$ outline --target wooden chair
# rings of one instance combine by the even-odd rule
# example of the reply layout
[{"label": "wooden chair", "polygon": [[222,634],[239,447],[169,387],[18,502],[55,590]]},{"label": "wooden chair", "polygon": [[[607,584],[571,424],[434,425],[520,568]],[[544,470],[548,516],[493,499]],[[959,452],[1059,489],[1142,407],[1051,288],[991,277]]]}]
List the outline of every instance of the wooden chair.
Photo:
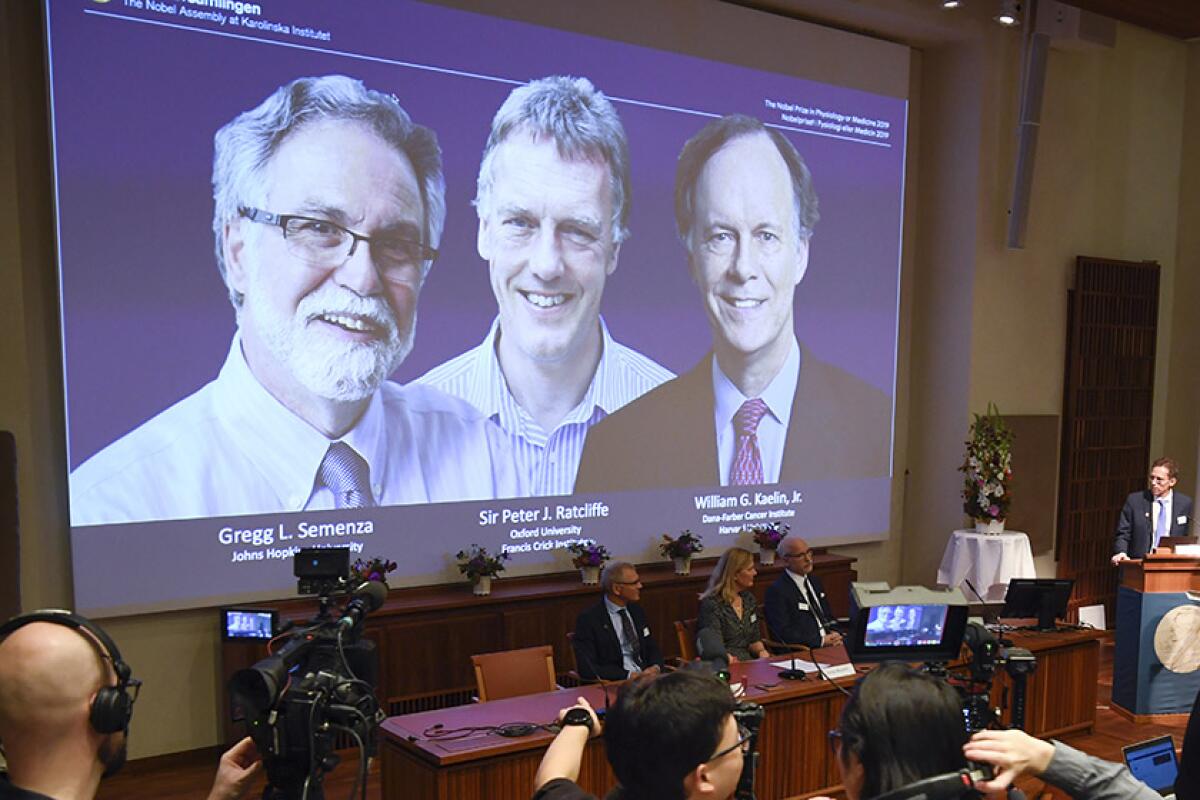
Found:
[{"label": "wooden chair", "polygon": [[553,658],[553,649],[549,644],[533,647],[471,656],[478,689],[478,698],[480,702],[550,691],[558,689]]},{"label": "wooden chair", "polygon": [[685,662],[695,660],[697,656],[696,648],[697,626],[697,617],[683,620],[676,620],[674,624],[680,651],[681,660]]}]

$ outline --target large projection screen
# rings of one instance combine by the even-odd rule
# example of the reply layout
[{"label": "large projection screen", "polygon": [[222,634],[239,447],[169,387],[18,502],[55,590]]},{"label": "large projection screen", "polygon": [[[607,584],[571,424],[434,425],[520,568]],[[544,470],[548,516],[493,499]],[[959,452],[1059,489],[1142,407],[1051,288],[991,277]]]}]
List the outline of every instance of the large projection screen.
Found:
[{"label": "large projection screen", "polygon": [[[668,39],[653,48],[436,5],[391,0],[244,2],[229,0],[57,0],[47,5],[76,607],[101,616],[288,596],[294,592],[290,557],[298,546],[350,546],[353,558],[383,556],[400,564],[393,586],[456,581],[455,552],[473,543],[510,552],[509,575],[570,569],[569,543],[594,539],[629,561],[655,561],[661,534],[690,529],[703,537],[708,555],[745,541],[746,525],[785,522],[816,546],[886,539],[892,476],[907,104],[903,96],[800,67],[791,75],[738,65],[725,51],[701,58]],[[244,169],[214,211],[214,138],[223,127],[302,77],[394,97],[413,122],[435,134],[444,176],[444,232],[431,232],[428,169],[360,117],[338,116],[342,94],[330,94],[331,115],[284,127],[240,126],[225,152]],[[618,119],[628,145],[626,239],[617,242],[619,168],[581,132],[582,149],[529,134],[524,116],[498,139],[489,171],[490,205],[473,205],[493,118],[515,89],[556,76],[587,79]],[[732,114],[762,122],[718,145],[686,180],[692,224],[681,240],[676,223],[676,172],[686,143]],[[764,398],[758,435],[736,432],[739,395]],[[807,237],[801,174],[785,155],[794,150],[809,172],[819,214]],[[746,10],[696,3],[696,14],[733,15],[751,27],[775,23]],[[422,284],[416,263],[422,246],[439,250]],[[344,387],[361,362],[389,367]],[[401,361],[399,343],[410,320],[415,338]],[[788,22],[804,36],[821,38],[821,29]],[[340,247],[337,264],[315,250]]]}]

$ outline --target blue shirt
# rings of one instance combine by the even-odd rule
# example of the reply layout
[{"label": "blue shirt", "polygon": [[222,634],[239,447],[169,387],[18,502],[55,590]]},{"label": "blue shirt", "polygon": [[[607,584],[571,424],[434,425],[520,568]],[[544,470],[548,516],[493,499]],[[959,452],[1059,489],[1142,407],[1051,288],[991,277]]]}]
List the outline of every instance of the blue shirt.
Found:
[{"label": "blue shirt", "polygon": [[545,431],[517,401],[508,387],[496,353],[496,347],[500,330],[498,317],[480,345],[432,369],[415,381],[467,401],[481,411],[505,433],[516,460],[518,472],[531,497],[572,494],[588,429],[613,412],[650,390],[674,377],[672,373],[645,356],[614,341],[601,317],[602,353],[596,371],[580,403],[550,432]]}]

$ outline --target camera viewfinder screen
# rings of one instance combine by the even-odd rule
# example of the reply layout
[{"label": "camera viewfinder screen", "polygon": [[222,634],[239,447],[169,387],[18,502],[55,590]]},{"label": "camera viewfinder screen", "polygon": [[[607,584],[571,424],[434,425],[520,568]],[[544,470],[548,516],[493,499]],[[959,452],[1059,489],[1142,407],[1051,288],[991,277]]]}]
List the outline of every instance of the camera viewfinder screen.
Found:
[{"label": "camera viewfinder screen", "polygon": [[942,640],[945,629],[948,607],[944,605],[884,605],[868,608],[869,614],[864,636],[864,645],[869,648],[905,646],[938,645]]},{"label": "camera viewfinder screen", "polygon": [[274,615],[272,611],[230,609],[224,611],[224,629],[225,637],[229,639],[270,639],[274,634]]}]

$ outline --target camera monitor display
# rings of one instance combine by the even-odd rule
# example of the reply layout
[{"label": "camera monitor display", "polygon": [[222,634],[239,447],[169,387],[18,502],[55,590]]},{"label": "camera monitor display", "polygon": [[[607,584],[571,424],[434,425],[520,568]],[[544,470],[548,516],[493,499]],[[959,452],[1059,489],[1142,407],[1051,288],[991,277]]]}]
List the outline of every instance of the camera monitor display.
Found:
[{"label": "camera monitor display", "polygon": [[958,657],[966,624],[967,605],[960,590],[930,590],[923,587],[897,587],[893,589],[885,585],[854,584],[852,588],[850,621],[845,643],[852,662],[877,662],[889,660],[926,661],[949,661]]},{"label": "camera monitor display", "polygon": [[1002,618],[1037,618],[1036,630],[1051,631],[1056,629],[1056,620],[1066,616],[1070,598],[1074,583],[1074,579],[1037,579],[1015,578],[1010,580],[1001,614]]},{"label": "camera monitor display", "polygon": [[557,13],[557,4],[468,3],[526,16],[520,20],[409,0],[149,1],[55,0],[46,5],[73,563],[77,606],[93,615],[260,601],[293,593],[289,563],[300,546],[350,546],[352,560],[394,559],[394,587],[461,581],[453,554],[476,544],[509,556],[506,575],[570,571],[572,544],[599,542],[616,558],[647,562],[664,531],[694,530],[712,555],[744,539],[744,528],[774,521],[805,531],[812,546],[885,540],[890,520],[910,54],[906,47],[722,4],[605,2]]},{"label": "camera monitor display", "polygon": [[278,611],[244,608],[226,608],[221,610],[222,625],[221,623],[222,638],[226,640],[270,640],[278,629]]}]

